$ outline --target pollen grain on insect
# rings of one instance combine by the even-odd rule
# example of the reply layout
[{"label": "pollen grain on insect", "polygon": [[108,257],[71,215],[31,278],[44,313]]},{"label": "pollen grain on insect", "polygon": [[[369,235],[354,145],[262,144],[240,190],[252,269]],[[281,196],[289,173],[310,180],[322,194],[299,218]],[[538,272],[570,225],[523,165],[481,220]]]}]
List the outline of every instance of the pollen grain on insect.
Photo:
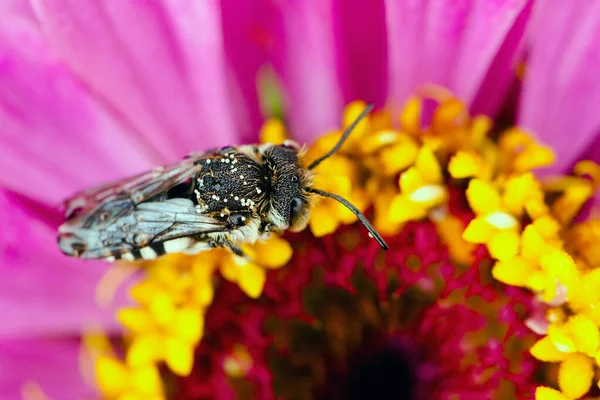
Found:
[{"label": "pollen grain on insect", "polygon": [[256,187],[256,192],[259,194],[263,193],[262,192],[260,188]]}]

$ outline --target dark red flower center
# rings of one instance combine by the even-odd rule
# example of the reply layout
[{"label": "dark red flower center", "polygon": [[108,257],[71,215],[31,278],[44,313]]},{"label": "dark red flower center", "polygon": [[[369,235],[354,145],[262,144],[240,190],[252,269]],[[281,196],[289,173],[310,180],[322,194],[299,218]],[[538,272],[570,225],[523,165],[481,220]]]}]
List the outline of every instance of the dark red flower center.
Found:
[{"label": "dark red flower center", "polygon": [[527,350],[534,339],[523,322],[530,309],[531,294],[494,282],[490,275],[491,260],[484,248],[478,249],[472,266],[459,266],[453,263],[432,222],[409,222],[398,236],[387,238],[391,250],[385,253],[357,226],[344,227],[330,237],[316,238],[305,232],[288,236],[295,249],[289,267],[269,272],[263,297],[251,301],[233,284],[224,283],[218,290],[207,319],[206,336],[198,349],[194,372],[177,383],[179,399],[211,397],[230,398],[293,399],[333,399],[398,398],[405,399],[488,398],[491,393],[510,397],[517,393],[531,393],[534,387],[529,384],[536,367]]},{"label": "dark red flower center", "polygon": [[347,367],[348,369],[345,398],[352,400],[360,400],[376,398],[381,399],[393,398],[398,399],[414,399],[416,379],[414,368],[406,354],[399,348],[391,343],[387,346],[383,346],[371,352],[363,352],[366,354],[355,354],[349,358]]}]

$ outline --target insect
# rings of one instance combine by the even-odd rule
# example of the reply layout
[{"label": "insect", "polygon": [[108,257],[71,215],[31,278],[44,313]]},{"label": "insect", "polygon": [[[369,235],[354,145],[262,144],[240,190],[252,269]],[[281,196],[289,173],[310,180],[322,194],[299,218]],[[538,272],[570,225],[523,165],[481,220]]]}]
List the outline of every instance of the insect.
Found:
[{"label": "insect", "polygon": [[66,200],[65,221],[59,228],[58,245],[62,252],[70,256],[88,259],[127,260],[153,259],[168,253],[181,252],[192,254],[219,247],[225,248],[240,256],[245,256],[240,244],[266,239],[271,232],[298,231],[306,228],[313,196],[323,196],[337,200],[353,212],[383,249],[388,246],[359,210],[342,197],[312,187],[312,180],[315,167],[339,150],[356,125],[373,108],[371,103],[344,132],[335,147],[306,167],[302,167],[302,150],[294,143],[232,146],[206,152],[190,154],[179,163],[157,168],[145,173],[84,191]]}]

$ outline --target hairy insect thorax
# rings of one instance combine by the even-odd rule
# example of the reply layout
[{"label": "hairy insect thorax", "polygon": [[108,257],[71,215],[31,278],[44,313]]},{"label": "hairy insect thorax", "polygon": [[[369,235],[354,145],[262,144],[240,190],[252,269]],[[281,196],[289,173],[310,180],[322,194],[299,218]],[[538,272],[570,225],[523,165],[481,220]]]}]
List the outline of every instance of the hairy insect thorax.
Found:
[{"label": "hairy insect thorax", "polygon": [[299,165],[298,151],[295,147],[266,144],[261,146],[245,146],[225,148],[216,153],[214,157],[210,157],[199,161],[203,168],[198,176],[194,193],[198,212],[221,218],[229,218],[231,225],[240,229],[254,223],[261,232],[248,232],[243,235],[247,240],[254,240],[253,236],[273,230],[300,229],[304,228],[308,215],[308,199],[305,189],[310,183],[310,173]]}]

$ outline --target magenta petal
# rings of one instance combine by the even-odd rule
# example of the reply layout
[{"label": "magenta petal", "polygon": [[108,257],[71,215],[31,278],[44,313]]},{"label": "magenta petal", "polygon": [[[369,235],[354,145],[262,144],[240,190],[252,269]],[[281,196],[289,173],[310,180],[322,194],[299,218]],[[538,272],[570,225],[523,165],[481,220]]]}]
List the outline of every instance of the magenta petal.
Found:
[{"label": "magenta petal", "polygon": [[15,12],[10,14],[11,20],[0,16],[0,186],[8,187],[45,201],[56,203],[77,189],[148,168],[158,161],[144,153],[144,148],[133,139],[131,132],[121,126],[112,116],[100,109],[88,91],[72,79],[68,71],[50,56],[30,15]]},{"label": "magenta petal", "polygon": [[35,18],[31,4],[29,2],[20,0],[3,0],[0,4],[0,15],[6,16],[10,15],[13,22],[18,21],[22,21],[24,20],[30,23],[35,21]]},{"label": "magenta petal", "polygon": [[539,2],[534,10],[534,16],[536,20],[535,31],[532,35],[532,42],[520,104],[519,123],[536,134],[540,139],[554,148],[558,155],[556,164],[549,170],[556,172],[563,171],[571,165],[597,137],[600,127],[600,82],[598,78],[600,69],[600,2],[590,1],[551,0]]},{"label": "magenta petal", "polygon": [[[512,86],[516,82],[515,75],[515,67],[518,61],[515,56],[521,57],[523,52],[520,48],[523,48],[524,37],[526,29],[528,29],[533,7],[533,2],[528,2],[519,11],[506,34],[502,44],[499,48],[493,61],[489,66],[486,74],[476,92],[475,96],[471,98],[471,113],[493,115],[499,111],[503,103],[509,101],[510,93]],[[465,68],[469,69],[469,61],[461,59],[461,64],[465,65]]]},{"label": "magenta petal", "polygon": [[223,36],[223,42],[229,67],[232,73],[230,79],[233,87],[232,100],[236,100],[236,92],[238,101],[242,103],[244,111],[234,116],[238,121],[242,141],[256,141],[256,134],[264,120],[259,103],[257,79],[261,67],[266,64],[273,39],[271,25],[277,11],[270,0],[257,0],[250,2],[242,2],[235,0],[220,0]]},{"label": "magenta petal", "polygon": [[[37,399],[42,397],[34,397],[32,392],[25,389],[27,387],[42,391],[48,398],[64,400],[77,400],[94,398],[95,391],[84,382],[80,371],[79,361],[80,341],[76,339],[66,339],[10,340],[0,340],[0,395],[0,399]],[[24,396],[27,392],[30,397]]]},{"label": "magenta petal", "polygon": [[[576,157],[576,160],[591,160],[600,165],[600,135],[596,134],[589,146],[586,147],[581,154]],[[600,133],[600,126],[597,126],[596,133]]]},{"label": "magenta petal", "polygon": [[341,114],[344,104],[336,67],[335,39],[333,33],[333,19],[331,5],[320,0],[293,0],[281,3],[279,18],[275,20],[272,28],[274,33],[273,53],[273,64],[283,82],[286,98],[287,112],[292,136],[298,140],[308,142],[328,129],[339,127]]},{"label": "magenta petal", "polygon": [[36,2],[39,20],[52,48],[78,76],[96,92],[109,105],[115,109],[140,132],[140,138],[150,143],[153,148],[168,160],[176,160],[186,153],[237,142],[238,138],[232,116],[232,110],[228,97],[228,85],[224,61],[219,8],[216,0],[191,0],[137,1],[87,0],[65,2],[61,0],[41,0]]},{"label": "magenta petal", "polygon": [[[103,262],[85,262],[67,257],[59,252],[56,242],[56,231],[60,218],[56,211],[19,195],[0,189],[0,212],[2,223],[0,227],[0,277],[0,307],[4,317],[0,326],[0,337],[30,337],[36,335],[63,334],[77,334],[92,324],[100,324],[109,330],[119,329],[114,317],[114,307],[100,309],[95,301],[95,293],[97,284],[110,265]],[[124,300],[122,296],[116,302],[123,304]]]},{"label": "magenta petal", "polygon": [[[507,71],[513,70],[513,60],[519,48],[520,35],[506,43],[507,36],[515,24],[519,23],[518,30],[523,31],[523,25],[518,17],[529,7],[531,0],[459,0],[455,1],[437,0],[424,1],[420,0],[400,0],[386,2],[389,35],[390,83],[390,97],[397,103],[402,103],[420,84],[433,83],[444,85],[452,90],[469,104],[473,102],[485,79],[496,83],[487,91],[505,93],[509,83],[506,78]],[[493,76],[488,73],[499,54],[503,57],[496,65],[496,72]],[[495,110],[482,110],[491,113]]]},{"label": "magenta petal", "polygon": [[385,105],[388,87],[387,65],[388,61],[387,56],[388,51],[385,7],[384,0],[372,0],[366,8],[363,0],[334,0],[333,5],[334,28],[338,61],[338,72],[341,80],[345,103],[357,100],[372,101],[379,106]]}]

